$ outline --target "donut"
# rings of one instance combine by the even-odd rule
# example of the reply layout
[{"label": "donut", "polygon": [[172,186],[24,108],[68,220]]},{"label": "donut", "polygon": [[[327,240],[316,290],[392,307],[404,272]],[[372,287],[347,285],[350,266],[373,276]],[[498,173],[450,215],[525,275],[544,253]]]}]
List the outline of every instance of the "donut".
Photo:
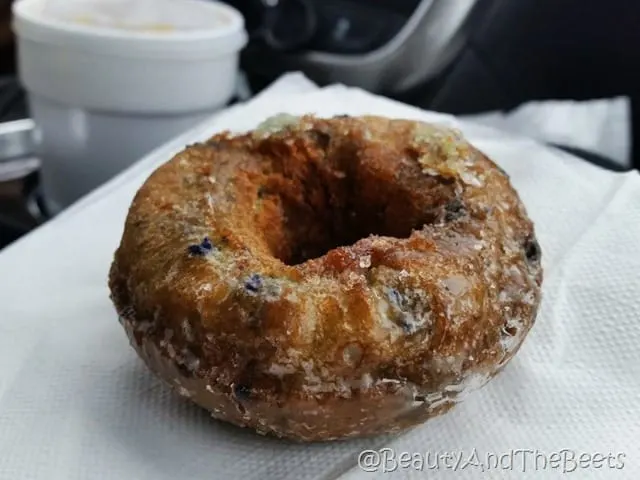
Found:
[{"label": "donut", "polygon": [[109,273],[111,299],[130,342],[150,371],[182,396],[209,411],[214,418],[264,434],[303,442],[322,441],[400,433],[446,412],[501,371],[519,349],[535,321],[541,297],[542,276],[541,252],[532,221],[506,173],[466,140],[461,132],[441,125],[375,116],[296,117],[281,113],[246,133],[221,132],[201,143],[190,145],[154,171],[134,196]]}]

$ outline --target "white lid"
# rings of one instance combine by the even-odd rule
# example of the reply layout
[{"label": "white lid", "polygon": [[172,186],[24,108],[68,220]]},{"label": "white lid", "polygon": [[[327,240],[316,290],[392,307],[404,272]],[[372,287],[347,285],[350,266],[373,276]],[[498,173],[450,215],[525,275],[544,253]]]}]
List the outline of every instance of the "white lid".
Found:
[{"label": "white lid", "polygon": [[[237,10],[228,5],[214,1],[202,0],[154,0],[154,5],[161,11],[166,12],[167,21],[161,23],[174,27],[169,29],[136,28],[121,28],[83,22],[79,20],[57,18],[47,13],[47,0],[18,0],[13,5],[14,29],[18,37],[74,50],[80,50],[117,56],[153,58],[209,58],[236,52],[244,47],[247,41],[247,35],[244,26],[244,18]],[[130,0],[129,5],[133,6],[136,0]],[[83,14],[79,10],[78,18]]]}]

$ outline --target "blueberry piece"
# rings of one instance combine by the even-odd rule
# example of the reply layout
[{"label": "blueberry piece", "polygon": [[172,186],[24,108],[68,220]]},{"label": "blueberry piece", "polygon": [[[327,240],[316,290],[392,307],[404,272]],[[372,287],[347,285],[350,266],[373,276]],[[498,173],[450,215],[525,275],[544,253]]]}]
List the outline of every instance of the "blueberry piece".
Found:
[{"label": "blueberry piece", "polygon": [[400,308],[402,303],[402,297],[398,290],[394,288],[390,288],[389,290],[388,288],[388,294],[395,305]]},{"label": "blueberry piece", "polygon": [[246,280],[244,285],[246,290],[250,292],[256,293],[262,288],[263,284],[262,277],[258,274],[253,274]]},{"label": "blueberry piece", "polygon": [[540,261],[541,257],[541,250],[539,244],[533,236],[529,236],[525,241],[524,246],[525,255],[528,262],[532,263],[536,263]]},{"label": "blueberry piece", "polygon": [[465,212],[465,208],[462,202],[458,199],[454,199],[445,206],[445,221],[450,222],[455,220],[463,216]]},{"label": "blueberry piece", "polygon": [[212,250],[213,248],[213,246],[209,238],[207,237],[206,236],[203,240],[203,241],[201,244],[202,248],[206,250]]},{"label": "blueberry piece", "polygon": [[393,306],[394,306],[398,313],[396,321],[402,329],[405,334],[409,334],[413,333],[414,326],[408,320],[406,311],[407,307],[406,303],[407,303],[406,299],[397,289],[393,288],[388,288],[388,294],[389,298]]},{"label": "blueberry piece", "polygon": [[188,246],[188,251],[191,256],[204,256],[212,251],[214,247],[212,243],[208,237],[205,237],[200,244],[192,245]]},{"label": "blueberry piece", "polygon": [[331,136],[327,133],[316,129],[311,131],[312,136],[317,144],[321,149],[326,150],[329,145],[331,140]]},{"label": "blueberry piece", "polygon": [[405,335],[412,335],[418,331],[418,327],[413,323],[409,322],[407,319],[407,317],[403,317],[402,322],[401,320],[400,325]]},{"label": "blueberry piece", "polygon": [[245,401],[250,399],[251,393],[251,387],[245,384],[236,384],[233,389],[233,393],[236,399],[240,401]]},{"label": "blueberry piece", "polygon": [[200,245],[190,245],[188,248],[190,255],[195,256],[200,256],[204,254]]},{"label": "blueberry piece", "polygon": [[412,335],[425,328],[430,328],[428,317],[430,311],[430,307],[422,302],[419,298],[412,295],[403,294],[394,288],[388,288],[387,293],[391,306],[395,311],[392,319],[403,331],[405,335]]}]

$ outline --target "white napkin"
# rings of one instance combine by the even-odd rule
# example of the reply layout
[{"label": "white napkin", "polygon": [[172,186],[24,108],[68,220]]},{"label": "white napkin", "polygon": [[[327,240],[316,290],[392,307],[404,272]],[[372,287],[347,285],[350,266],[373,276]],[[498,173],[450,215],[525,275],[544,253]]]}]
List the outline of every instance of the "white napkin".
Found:
[{"label": "white napkin", "polygon": [[504,131],[528,136],[544,142],[549,142],[579,148],[608,157],[616,163],[627,168],[631,168],[631,106],[629,97],[604,98],[584,101],[558,100],[536,101],[528,102],[506,113],[500,112],[489,112],[462,117],[466,120],[481,123]]},{"label": "white napkin", "polygon": [[[388,447],[407,464],[405,452],[428,463],[398,466],[390,477],[397,478],[559,478],[562,468],[571,470],[570,454],[592,467],[576,469],[574,478],[640,478],[640,323],[639,275],[640,269],[640,178],[636,173],[612,174],[523,138],[512,137],[485,127],[459,123],[452,117],[426,112],[340,85],[317,90],[308,82],[287,95],[287,83],[299,84],[300,77],[286,77],[274,88],[246,104],[228,109],[193,131],[162,147],[54,220],[0,253],[0,480],[44,479],[49,480],[279,479],[388,478],[382,466],[374,473],[366,473],[358,465],[359,451]],[[150,172],[185,145],[201,140],[222,129],[250,129],[267,116],[285,111],[295,114],[313,112],[322,115],[367,113],[444,122],[457,126],[510,174],[537,228],[545,259],[544,301],[537,323],[519,354],[499,376],[451,412],[395,439],[382,438],[317,445],[298,445],[267,438],[211,420],[207,414],[169,393],[146,370],[130,348],[109,302],[105,276],[118,243],[129,201]],[[532,451],[525,475],[517,458],[511,466],[502,458],[517,449]],[[482,463],[490,453],[506,467],[481,471],[473,452]],[[434,456],[439,452],[465,461],[448,469],[443,460],[436,469]],[[565,451],[560,472],[542,464]],[[614,464],[622,469],[609,468],[605,457],[611,452]],[[387,455],[384,465],[391,471],[396,464]]]}]

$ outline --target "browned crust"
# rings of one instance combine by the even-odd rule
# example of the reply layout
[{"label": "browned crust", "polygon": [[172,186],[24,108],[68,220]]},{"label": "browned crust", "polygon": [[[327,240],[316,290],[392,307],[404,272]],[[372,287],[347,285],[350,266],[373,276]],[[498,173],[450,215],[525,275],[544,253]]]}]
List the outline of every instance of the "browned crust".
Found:
[{"label": "browned crust", "polygon": [[[504,366],[516,352],[536,319],[543,273],[533,227],[519,198],[502,171],[456,132],[415,122],[374,117],[342,117],[322,120],[308,115],[271,132],[260,130],[237,136],[220,133],[204,144],[189,147],[151,175],[133,200],[110,274],[111,297],[135,348],[154,372],[218,418],[266,433],[307,441],[370,435],[403,430],[450,409],[468,390],[479,387]],[[194,256],[187,250],[207,237],[214,247]],[[260,275],[257,283],[245,286],[254,274]]]}]

